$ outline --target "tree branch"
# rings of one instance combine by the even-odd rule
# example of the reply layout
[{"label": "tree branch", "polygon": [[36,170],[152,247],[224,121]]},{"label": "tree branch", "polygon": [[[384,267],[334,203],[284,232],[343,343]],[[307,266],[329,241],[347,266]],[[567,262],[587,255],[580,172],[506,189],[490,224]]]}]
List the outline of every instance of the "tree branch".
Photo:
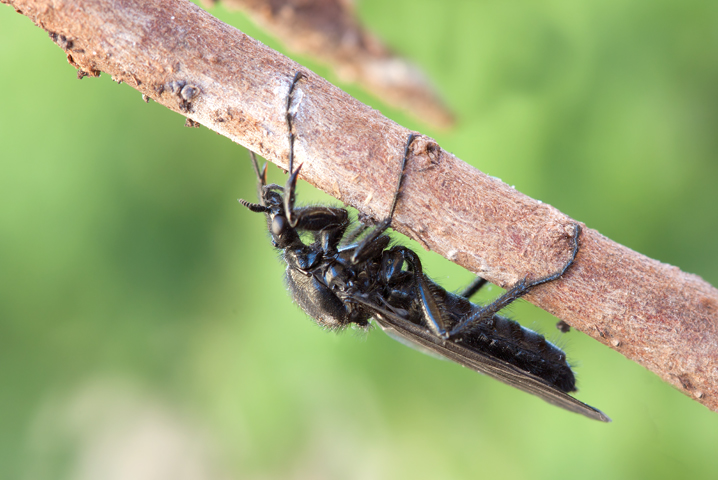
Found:
[{"label": "tree branch", "polygon": [[256,22],[277,37],[293,51],[314,57],[332,68],[335,74],[344,81],[359,83],[370,92],[389,104],[407,111],[422,121],[440,128],[449,128],[454,122],[453,115],[443,102],[426,76],[416,65],[390,51],[382,42],[363,27],[356,15],[353,2],[342,0],[303,0],[299,2],[292,0],[223,0],[223,4],[231,8],[242,9]]},{"label": "tree branch", "polygon": [[[306,73],[295,94],[296,155],[304,179],[377,220],[386,217],[405,142],[409,131],[283,56],[184,0],[67,0],[3,0],[41,26],[65,52],[81,77],[106,72],[169,108],[228,137],[285,168],[288,149],[284,110],[288,88],[296,70]],[[655,261],[613,242],[593,230],[584,227],[577,261],[562,280],[539,287],[528,300],[647,368],[714,411],[718,411],[718,291],[697,276],[681,272],[678,268]],[[492,282],[505,287],[526,276],[540,276],[558,269],[566,259],[574,221],[554,208],[530,198],[459,160],[425,136],[414,141],[402,194],[393,223],[397,230]]]}]

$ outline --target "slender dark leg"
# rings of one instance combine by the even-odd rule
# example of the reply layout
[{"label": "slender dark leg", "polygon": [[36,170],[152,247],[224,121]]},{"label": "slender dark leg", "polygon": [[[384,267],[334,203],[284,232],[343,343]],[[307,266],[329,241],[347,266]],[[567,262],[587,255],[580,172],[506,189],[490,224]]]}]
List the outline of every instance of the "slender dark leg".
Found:
[{"label": "slender dark leg", "polygon": [[394,196],[390,210],[389,217],[383,222],[387,222],[387,229],[393,217],[400,194],[400,191],[403,180],[409,149],[414,140],[418,135],[411,133],[408,138],[405,147],[401,165],[400,174],[398,178]]},{"label": "slender dark leg", "polygon": [[[296,169],[296,173],[293,169],[293,163],[294,135],[292,129],[292,118],[290,113],[290,109],[293,98],[294,89],[297,82],[305,76],[302,72],[296,72],[288,93],[285,111],[285,119],[288,127],[289,155],[288,164],[290,176],[285,187],[285,191],[291,192],[285,196],[285,211],[287,211],[287,216],[291,224],[294,219],[292,218],[294,198],[294,190],[296,183],[296,178],[302,165]],[[253,167],[258,180],[258,191],[259,203],[255,204],[241,200],[239,202],[256,212],[262,212],[266,210],[259,208],[265,206],[263,198],[264,188],[266,184],[267,163],[266,162],[260,172],[255,153],[250,151],[250,155]],[[296,221],[292,225],[294,228]]]},{"label": "slender dark leg", "polygon": [[560,270],[548,276],[540,278],[534,281],[530,282],[526,279],[522,280],[508,290],[493,302],[461,321],[450,331],[448,336],[452,337],[465,331],[471,330],[472,327],[483,321],[490,319],[501,310],[528,293],[533,288],[537,286],[557,279],[563,275],[573,263],[577,254],[579,247],[579,239],[581,228],[579,224],[574,224],[575,229],[572,252],[570,258]]},{"label": "slender dark leg", "polygon": [[263,193],[266,182],[266,177],[267,165],[265,162],[263,169],[260,171],[255,153],[250,150],[250,158],[252,162],[253,168],[257,177],[257,191],[259,203],[254,203],[239,199],[240,203],[251,210],[257,213],[265,213],[269,210],[266,207],[263,197]]},{"label": "slender dark leg", "polygon": [[295,75],[291,84],[287,98],[286,107],[286,120],[288,131],[289,150],[288,167],[289,177],[285,186],[284,204],[286,217],[291,227],[295,227],[297,223],[297,219],[293,215],[293,209],[295,197],[295,189],[298,176],[302,165],[299,165],[295,171],[293,166],[294,160],[294,143],[295,137],[292,126],[292,116],[290,112],[291,105],[293,98],[295,87],[299,80],[306,76],[298,70]]},{"label": "slender dark leg", "polygon": [[390,227],[399,197],[410,146],[418,135],[411,133],[408,138],[406,143],[402,160],[401,167],[388,217],[375,226],[373,230],[365,237],[357,247],[352,258],[353,263],[358,263],[365,259],[363,255],[367,247],[371,244]]},{"label": "slender dark leg", "polygon": [[305,78],[305,75],[300,71],[296,72],[289,89],[287,97],[285,112],[285,117],[288,130],[288,138],[290,147],[289,150],[289,157],[288,161],[289,173],[293,174],[293,161],[294,139],[294,135],[292,125],[292,116],[290,112],[291,106],[293,100],[294,90],[296,85],[300,79]]},{"label": "slender dark leg", "polygon": [[456,293],[460,296],[469,299],[481,289],[487,283],[487,280],[479,276],[477,276],[471,283],[460,292]]},{"label": "slender dark leg", "polygon": [[369,228],[366,224],[362,224],[360,223],[357,227],[348,232],[342,240],[343,245],[350,245]]},{"label": "slender dark leg", "polygon": [[442,311],[433,294],[425,277],[420,259],[412,250],[402,246],[394,246],[388,252],[384,259],[391,259],[393,265],[385,267],[384,276],[389,276],[398,274],[401,270],[401,263],[400,259],[406,262],[410,267],[414,283],[414,287],[421,309],[421,311],[425,326],[435,334],[443,338],[448,338],[449,335],[447,331]]}]

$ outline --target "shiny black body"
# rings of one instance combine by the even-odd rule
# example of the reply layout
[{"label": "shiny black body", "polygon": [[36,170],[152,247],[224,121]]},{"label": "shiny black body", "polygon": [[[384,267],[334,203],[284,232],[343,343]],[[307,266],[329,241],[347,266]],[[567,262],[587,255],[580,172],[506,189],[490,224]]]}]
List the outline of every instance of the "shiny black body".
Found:
[{"label": "shiny black body", "polygon": [[570,255],[564,266],[554,274],[531,281],[526,278],[507,290],[503,295],[488,305],[478,305],[467,300],[487,282],[479,278],[460,294],[449,293],[425,275],[419,258],[412,250],[400,245],[390,246],[390,238],[384,233],[390,226],[400,192],[404,169],[415,134],[410,134],[405,146],[393,202],[388,217],[373,227],[351,225],[347,209],[324,206],[294,207],[295,186],[301,166],[293,168],[294,137],[290,109],[296,84],[303,76],[298,72],[291,85],[287,99],[286,118],[289,134],[289,179],[284,187],[266,184],[266,164],[261,172],[252,153],[252,161],[259,183],[259,203],[239,201],[252,211],[265,214],[274,246],[283,251],[283,259],[286,263],[286,282],[295,302],[321,326],[336,331],[352,324],[366,329],[373,317],[383,330],[395,338],[493,377],[568,410],[602,421],[610,421],[603,413],[566,394],[575,390],[575,378],[563,352],[540,335],[496,313],[538,285],[558,279],[572,264],[579,247],[580,226],[575,225]]}]

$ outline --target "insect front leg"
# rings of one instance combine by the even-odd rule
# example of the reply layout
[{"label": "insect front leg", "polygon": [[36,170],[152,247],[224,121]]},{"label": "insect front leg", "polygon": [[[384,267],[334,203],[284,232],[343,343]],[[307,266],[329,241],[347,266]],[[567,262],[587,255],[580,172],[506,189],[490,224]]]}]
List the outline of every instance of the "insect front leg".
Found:
[{"label": "insect front leg", "polygon": [[295,227],[297,223],[297,219],[293,216],[293,209],[295,198],[295,189],[298,176],[302,166],[301,163],[295,170],[293,166],[294,160],[294,146],[295,136],[293,130],[292,123],[291,106],[296,84],[305,76],[301,71],[296,72],[289,89],[287,97],[285,112],[285,117],[288,130],[289,153],[288,160],[288,167],[289,177],[285,186],[284,207],[286,216],[290,226]]},{"label": "insect front leg", "polygon": [[335,252],[350,222],[348,213],[345,209],[323,206],[310,206],[301,208],[294,210],[296,224],[295,228],[300,231],[319,233],[321,247],[324,252]]}]

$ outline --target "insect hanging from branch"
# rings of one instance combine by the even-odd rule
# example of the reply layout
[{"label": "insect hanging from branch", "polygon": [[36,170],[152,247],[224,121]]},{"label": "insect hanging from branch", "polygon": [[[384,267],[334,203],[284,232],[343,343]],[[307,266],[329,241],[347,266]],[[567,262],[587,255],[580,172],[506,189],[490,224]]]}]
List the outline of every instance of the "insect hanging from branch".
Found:
[{"label": "insect hanging from branch", "polygon": [[351,325],[369,329],[371,317],[388,334],[398,340],[455,362],[539,397],[552,404],[593,419],[609,422],[609,418],[600,411],[567,394],[576,391],[575,379],[564,352],[540,335],[497,313],[538,286],[558,279],[571,267],[579,249],[580,226],[575,224],[569,257],[561,269],[551,275],[531,280],[525,277],[488,305],[473,304],[469,300],[487,281],[479,277],[461,293],[455,294],[447,291],[424,274],[421,261],[414,251],[402,245],[390,246],[390,237],[386,234],[397,206],[406,164],[415,134],[408,135],[388,216],[373,227],[352,224],[346,209],[326,206],[295,207],[295,188],[301,165],[294,167],[294,138],[291,109],[295,88],[304,75],[298,71],[290,85],[286,103],[286,120],[289,144],[288,179],[284,187],[266,183],[266,163],[261,171],[252,152],[252,162],[258,181],[258,204],[240,200],[241,204],[254,212],[265,214],[273,245],[283,252],[282,258],[286,264],[286,282],[295,302],[321,326],[335,331]]}]

